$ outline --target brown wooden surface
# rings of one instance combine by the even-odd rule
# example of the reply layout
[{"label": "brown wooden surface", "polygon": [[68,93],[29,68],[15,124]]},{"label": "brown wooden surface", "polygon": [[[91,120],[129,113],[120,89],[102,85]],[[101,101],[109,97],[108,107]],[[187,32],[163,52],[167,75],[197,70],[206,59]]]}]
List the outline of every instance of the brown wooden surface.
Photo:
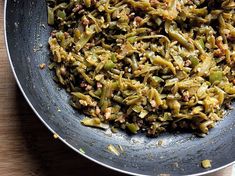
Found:
[{"label": "brown wooden surface", "polygon": [[[4,43],[3,24],[3,7],[4,1],[0,0],[0,176],[43,176],[47,175],[52,176],[81,176],[85,175],[89,176],[98,175],[106,176],[110,175],[115,176],[119,176],[123,175],[100,166],[80,156],[58,140],[53,139],[53,136],[39,120],[34,114],[22,96],[17,86],[8,62]],[[217,175],[231,176],[231,167]]]}]

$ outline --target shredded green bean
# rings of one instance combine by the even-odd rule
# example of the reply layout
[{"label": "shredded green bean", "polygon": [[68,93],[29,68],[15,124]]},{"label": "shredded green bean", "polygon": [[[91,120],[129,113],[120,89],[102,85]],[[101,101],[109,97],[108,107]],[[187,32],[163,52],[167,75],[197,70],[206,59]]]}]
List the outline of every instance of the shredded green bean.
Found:
[{"label": "shredded green bean", "polygon": [[190,129],[199,133],[207,134],[210,128],[214,127],[215,123],[223,118],[224,111],[230,104],[235,95],[235,42],[235,25],[234,0],[216,0],[212,1],[196,0],[110,0],[48,0],[48,24],[54,27],[49,40],[50,49],[53,57],[50,69],[55,70],[55,80],[71,94],[71,105],[88,116],[81,121],[82,125],[106,129],[108,124],[113,125],[112,129],[122,128],[132,133],[144,132],[149,136],[155,136],[169,129]]}]

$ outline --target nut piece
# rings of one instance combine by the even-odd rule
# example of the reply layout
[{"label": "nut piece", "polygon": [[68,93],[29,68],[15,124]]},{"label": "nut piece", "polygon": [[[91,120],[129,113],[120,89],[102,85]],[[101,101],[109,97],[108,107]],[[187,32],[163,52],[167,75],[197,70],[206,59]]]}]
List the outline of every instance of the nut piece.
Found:
[{"label": "nut piece", "polygon": [[45,65],[47,64],[43,63],[39,65],[40,69],[43,69],[47,66]]}]

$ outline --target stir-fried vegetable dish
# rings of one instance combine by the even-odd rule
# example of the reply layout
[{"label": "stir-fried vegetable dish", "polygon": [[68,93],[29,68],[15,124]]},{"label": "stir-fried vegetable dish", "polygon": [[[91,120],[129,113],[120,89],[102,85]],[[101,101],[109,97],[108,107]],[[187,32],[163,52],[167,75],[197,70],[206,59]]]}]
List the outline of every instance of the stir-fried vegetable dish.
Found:
[{"label": "stir-fried vegetable dish", "polygon": [[55,72],[55,80],[71,94],[71,105],[88,116],[81,121],[83,125],[107,129],[108,124],[112,126],[113,131],[120,128],[133,133],[143,132],[150,136],[155,136],[163,132],[181,129],[186,129],[203,134],[207,134],[209,129],[214,127],[215,123],[223,118],[225,110],[231,108],[231,101],[235,96],[235,41],[235,12],[234,14],[235,4],[234,0],[48,0],[48,23],[54,27],[49,40],[50,49],[53,57],[51,67]]}]

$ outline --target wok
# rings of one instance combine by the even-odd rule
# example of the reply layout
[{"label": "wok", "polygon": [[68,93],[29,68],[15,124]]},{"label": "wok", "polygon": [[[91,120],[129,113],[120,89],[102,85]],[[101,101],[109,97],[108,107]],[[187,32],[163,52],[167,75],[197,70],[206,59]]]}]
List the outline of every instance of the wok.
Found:
[{"label": "wok", "polygon": [[[136,175],[158,175],[162,174],[181,175],[201,174],[211,172],[222,168],[234,162],[235,158],[235,111],[231,111],[224,120],[218,123],[215,128],[211,130],[209,135],[204,138],[200,138],[190,133],[184,132],[163,134],[156,138],[149,138],[141,134],[135,135],[128,135],[122,132],[116,134],[112,134],[108,131],[85,127],[80,124],[83,115],[76,111],[68,104],[69,98],[68,94],[53,81],[53,74],[49,69],[39,70],[39,64],[44,63],[48,64],[50,55],[47,42],[50,32],[53,29],[47,25],[47,12],[45,0],[9,0],[5,2],[5,37],[11,66],[19,86],[26,99],[31,107],[43,123],[54,133],[58,134],[59,138],[72,149],[91,160],[97,163],[107,167],[124,173]],[[125,152],[119,156],[115,156],[106,149],[109,144],[113,144],[114,146],[121,145]],[[203,159],[212,160],[212,167],[208,170],[202,168],[200,164]],[[163,140],[163,146],[159,147],[156,144],[159,140]]]}]

